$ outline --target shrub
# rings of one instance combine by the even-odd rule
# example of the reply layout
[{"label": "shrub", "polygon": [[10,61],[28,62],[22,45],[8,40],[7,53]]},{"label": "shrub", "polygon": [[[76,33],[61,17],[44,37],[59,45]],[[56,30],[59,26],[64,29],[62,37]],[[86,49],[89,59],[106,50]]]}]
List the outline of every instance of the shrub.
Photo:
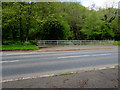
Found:
[{"label": "shrub", "polygon": [[2,45],[8,45],[19,44],[23,44],[19,41],[7,40],[5,41],[3,41]]},{"label": "shrub", "polygon": [[37,45],[37,41],[35,40],[29,40],[30,44],[35,45]]},{"label": "shrub", "polygon": [[114,45],[120,45],[120,41],[116,41],[115,40]]},{"label": "shrub", "polygon": [[58,18],[54,17],[50,16],[52,17],[49,16],[46,20],[45,19],[42,25],[41,34],[41,39],[46,40],[63,40],[68,39],[68,38],[70,35],[70,27],[67,22],[63,21]]}]

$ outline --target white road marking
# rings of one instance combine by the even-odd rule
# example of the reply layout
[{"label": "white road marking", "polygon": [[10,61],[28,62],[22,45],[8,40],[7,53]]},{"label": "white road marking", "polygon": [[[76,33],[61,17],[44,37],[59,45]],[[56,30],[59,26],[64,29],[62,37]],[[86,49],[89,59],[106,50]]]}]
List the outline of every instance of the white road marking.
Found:
[{"label": "white road marking", "polygon": [[103,55],[101,56],[107,55],[111,55],[111,53],[106,53],[108,54],[100,54],[90,55],[93,56],[100,56]]},{"label": "white road marking", "polygon": [[106,53],[108,54],[100,54],[88,55],[83,55],[71,56],[60,57],[56,57],[59,59],[64,58],[71,58],[78,57],[82,57],[95,56],[102,56],[107,55],[111,55],[111,53]]},{"label": "white road marking", "polygon": [[6,54],[2,54],[5,55],[19,55],[30,54],[37,54],[35,53],[31,52],[33,53],[18,53]]},{"label": "white road marking", "polygon": [[60,59],[61,58],[69,58],[80,57],[86,57],[91,55],[80,55],[76,56],[72,56],[60,57],[56,57]]},{"label": "white road marking", "polygon": [[[26,55],[33,54],[39,54],[36,52],[31,52],[27,53],[6,53],[8,54],[3,53],[2,55],[9,55],[7,56],[11,55],[9,56],[14,55],[24,55],[28,54]],[[54,53],[56,52],[54,52],[39,52],[41,53],[45,54],[43,53],[47,54],[51,53],[49,54]]]},{"label": "white road marking", "polygon": [[13,60],[11,61],[0,61],[0,63],[4,63],[15,62],[19,62],[21,60]]},{"label": "white road marking", "polygon": [[[60,55],[69,55],[69,56],[74,54],[78,54],[78,53],[60,53],[60,54],[48,54],[46,55],[46,54],[36,54],[36,55],[23,55],[23,56],[20,55],[19,56],[14,56],[14,57],[20,58],[23,57],[23,58],[28,58],[28,57],[46,57],[46,56],[52,56],[52,55],[55,55],[56,56],[57,55],[59,59],[60,58],[63,57],[64,58],[63,56]],[[10,58],[13,58],[13,57],[6,57],[4,56],[4,59],[7,59],[7,58],[10,59]],[[90,56],[99,56],[100,54],[95,54]],[[70,57],[78,57],[78,56],[75,56],[75,55]],[[109,55],[109,54],[111,54],[111,53],[107,53],[107,54],[105,54],[106,56],[107,54]],[[79,56],[79,57],[85,57],[85,56]],[[87,53],[87,54],[90,54],[90,53]],[[101,54],[101,55],[104,55],[104,54]],[[66,56],[66,59],[68,56]],[[11,53],[10,55],[12,55]],[[14,53],[13,53],[14,54]],[[34,54],[35,54],[35,53]],[[61,56],[61,57],[60,56]]]}]

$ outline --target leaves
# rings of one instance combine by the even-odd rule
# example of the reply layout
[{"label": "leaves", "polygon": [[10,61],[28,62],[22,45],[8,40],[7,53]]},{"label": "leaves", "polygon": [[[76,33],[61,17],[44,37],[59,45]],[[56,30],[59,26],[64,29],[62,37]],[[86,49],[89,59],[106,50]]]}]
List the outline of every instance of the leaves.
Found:
[{"label": "leaves", "polygon": [[119,39],[120,30],[118,30],[118,16],[117,18],[118,9],[113,8],[103,9],[99,9],[99,11],[89,10],[85,7],[80,4],[81,3],[61,2],[39,2],[35,3],[19,2],[3,2],[2,5],[2,20],[3,40],[19,40],[24,41],[30,39],[60,39],[78,39],[76,40],[85,39]]}]

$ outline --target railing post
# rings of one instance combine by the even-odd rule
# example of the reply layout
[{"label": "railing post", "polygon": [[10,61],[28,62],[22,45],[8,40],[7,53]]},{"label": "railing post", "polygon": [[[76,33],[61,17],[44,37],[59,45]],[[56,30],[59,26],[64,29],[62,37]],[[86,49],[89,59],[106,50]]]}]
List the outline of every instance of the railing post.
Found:
[{"label": "railing post", "polygon": [[43,41],[43,45],[45,46],[45,41]]},{"label": "railing post", "polygon": [[58,45],[58,39],[57,41],[57,47]]}]

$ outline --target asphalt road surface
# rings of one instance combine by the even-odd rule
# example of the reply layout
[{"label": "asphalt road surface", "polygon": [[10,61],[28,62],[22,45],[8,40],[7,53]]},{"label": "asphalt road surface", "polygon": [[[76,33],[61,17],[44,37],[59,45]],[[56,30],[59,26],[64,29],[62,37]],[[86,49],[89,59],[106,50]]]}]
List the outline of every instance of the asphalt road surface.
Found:
[{"label": "asphalt road surface", "polygon": [[75,72],[80,70],[98,67],[108,66],[110,65],[114,65],[118,64],[118,50],[116,49],[108,49],[106,50],[92,50],[78,51],[60,52],[13,52],[7,53],[9,52],[4,52],[2,55],[2,62],[1,61],[0,63],[2,63],[2,75],[3,80],[7,80],[19,78],[25,78],[41,76],[46,75],[46,76],[50,74],[64,73],[69,72]]}]

